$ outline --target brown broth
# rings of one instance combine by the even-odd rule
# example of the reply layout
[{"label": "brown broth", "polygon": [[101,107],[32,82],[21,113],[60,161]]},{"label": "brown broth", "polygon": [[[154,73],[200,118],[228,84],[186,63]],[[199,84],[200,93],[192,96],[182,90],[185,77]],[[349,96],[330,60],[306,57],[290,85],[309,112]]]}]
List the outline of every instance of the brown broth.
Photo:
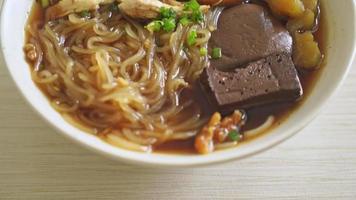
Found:
[{"label": "brown broth", "polygon": [[[285,103],[273,104],[265,106],[254,108],[247,110],[248,121],[244,129],[249,130],[254,128],[262,124],[268,117],[272,115],[275,117],[275,121],[271,127],[264,133],[253,138],[246,139],[241,142],[246,143],[256,139],[256,137],[261,137],[267,134],[271,131],[279,126],[283,121],[287,120],[290,115],[303,104],[310,94],[314,88],[315,84],[319,77],[326,63],[327,51],[327,29],[322,5],[320,5],[321,13],[319,21],[319,27],[318,31],[314,33],[314,36],[319,45],[320,49],[324,56],[323,62],[321,64],[319,69],[314,71],[299,71],[299,76],[304,92],[302,99],[297,102],[293,103]],[[165,143],[157,147],[156,147],[155,151],[160,153],[187,154],[192,154],[196,153],[194,146],[194,139],[183,141],[176,141]]]},{"label": "brown broth", "polygon": [[[288,116],[301,106],[302,106],[304,102],[313,89],[315,84],[325,65],[327,49],[326,38],[327,40],[326,24],[323,12],[321,12],[319,23],[319,29],[314,35],[324,56],[324,59],[319,70],[311,71],[299,71],[300,78],[304,93],[303,97],[300,101],[293,103],[283,103],[275,104],[254,108],[247,110],[248,121],[243,130],[249,130],[259,126],[270,116],[273,115],[276,119],[273,125],[265,133],[256,137],[261,137],[280,125],[284,120],[288,119]],[[154,152],[168,154],[196,154],[194,147],[194,138],[188,140],[168,142],[155,147],[154,148]],[[41,7],[37,2],[32,6],[32,11],[29,16],[28,23],[29,26],[42,26],[44,18],[44,15]],[[93,134],[97,133],[96,129],[85,124],[75,117],[72,118],[80,125],[79,129]],[[203,98],[203,94],[195,92],[195,99],[201,102],[199,99]],[[26,42],[29,41],[30,35],[26,30]],[[246,143],[256,138],[242,140],[242,143]],[[41,86],[38,84],[36,85],[43,91]],[[321,10],[324,10],[321,4]],[[205,105],[201,107],[209,107]]]}]

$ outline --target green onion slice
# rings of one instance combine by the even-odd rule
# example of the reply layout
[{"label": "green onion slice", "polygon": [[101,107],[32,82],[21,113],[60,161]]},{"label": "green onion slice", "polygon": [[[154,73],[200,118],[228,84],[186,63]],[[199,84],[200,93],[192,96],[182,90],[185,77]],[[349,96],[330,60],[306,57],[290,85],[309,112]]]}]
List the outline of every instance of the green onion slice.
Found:
[{"label": "green onion slice", "polygon": [[222,57],[222,52],[221,48],[213,48],[212,50],[212,54],[211,57],[214,59],[218,59]]}]

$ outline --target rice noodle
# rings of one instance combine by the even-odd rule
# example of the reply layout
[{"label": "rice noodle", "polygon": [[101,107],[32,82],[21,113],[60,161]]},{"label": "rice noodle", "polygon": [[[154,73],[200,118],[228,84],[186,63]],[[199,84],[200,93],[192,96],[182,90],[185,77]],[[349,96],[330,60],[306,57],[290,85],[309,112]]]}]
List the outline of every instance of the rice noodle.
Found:
[{"label": "rice noodle", "polygon": [[[152,34],[144,28],[144,25],[119,13],[112,13],[104,9],[98,9],[91,18],[84,18],[77,14],[72,14],[63,18],[47,22],[40,27],[30,26],[28,43],[34,46],[39,56],[32,64],[32,78],[49,97],[52,106],[61,113],[66,120],[85,131],[93,133],[107,133],[101,138],[116,146],[137,151],[150,152],[154,146],[167,141],[188,139],[194,137],[206,121],[207,117],[198,104],[191,97],[191,87],[202,71],[208,64],[208,55],[200,56],[200,48],[206,48],[211,35],[207,27],[216,26],[221,7],[208,13],[203,23],[196,25],[183,26],[179,24],[174,32],[165,32]],[[188,31],[193,28],[197,31],[198,37],[195,45],[184,49]],[[34,24],[41,24],[42,21],[35,21]],[[182,94],[186,91],[188,95]]]},{"label": "rice noodle", "polygon": [[227,142],[215,144],[214,147],[216,150],[220,150],[224,149],[231,148],[237,145],[238,143],[237,141],[233,141],[231,142]]},{"label": "rice noodle", "polygon": [[207,26],[208,30],[212,31],[217,29],[218,20],[220,15],[224,9],[224,7],[217,7],[211,11],[207,14],[208,21]]},{"label": "rice noodle", "polygon": [[273,116],[269,116],[263,124],[258,127],[254,129],[250,130],[244,132],[244,137],[249,138],[255,137],[261,134],[269,129],[273,124],[275,120],[275,117]]},{"label": "rice noodle", "polygon": [[126,139],[121,136],[116,135],[112,134],[108,134],[106,138],[106,141],[115,146],[116,146],[127,149],[136,151],[149,152],[153,149],[149,146],[146,146],[140,145],[136,143],[130,141]]}]

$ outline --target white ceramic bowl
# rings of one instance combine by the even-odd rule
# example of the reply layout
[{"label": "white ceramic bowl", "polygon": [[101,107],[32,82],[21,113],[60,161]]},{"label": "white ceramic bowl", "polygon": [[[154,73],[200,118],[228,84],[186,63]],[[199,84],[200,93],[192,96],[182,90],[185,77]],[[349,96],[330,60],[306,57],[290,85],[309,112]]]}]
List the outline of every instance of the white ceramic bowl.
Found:
[{"label": "white ceramic bowl", "polygon": [[1,12],[1,44],[2,54],[11,75],[17,86],[31,106],[48,122],[62,134],[83,145],[90,149],[118,160],[131,163],[154,166],[191,166],[213,164],[235,159],[241,159],[265,150],[285,140],[295,134],[310,122],[316,115],[325,103],[338,88],[345,77],[353,61],[355,50],[355,2],[352,0],[344,0],[340,1],[332,0],[321,0],[322,2],[328,27],[327,50],[327,63],[315,87],[303,105],[296,111],[280,126],[269,133],[253,141],[235,148],[217,152],[207,155],[176,155],[152,154],[140,153],[114,147],[106,143],[94,136],[77,129],[65,121],[50,105],[48,101],[31,79],[30,73],[30,69],[24,59],[23,47],[24,43],[24,28],[32,4],[32,0],[4,0]]}]

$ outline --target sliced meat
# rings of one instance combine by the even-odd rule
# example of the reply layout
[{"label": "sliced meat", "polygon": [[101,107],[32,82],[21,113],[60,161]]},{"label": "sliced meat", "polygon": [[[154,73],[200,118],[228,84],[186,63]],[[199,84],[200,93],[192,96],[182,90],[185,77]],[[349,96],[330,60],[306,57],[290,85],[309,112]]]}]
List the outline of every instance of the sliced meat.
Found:
[{"label": "sliced meat", "polygon": [[221,59],[211,61],[212,66],[222,70],[234,69],[233,68],[244,65],[250,62],[258,60],[272,54],[281,53],[291,54],[292,50],[292,37],[282,24],[277,20],[262,6],[254,4],[244,4],[232,7],[223,11],[219,19],[217,31],[213,32],[210,42],[210,47],[221,47],[223,56]]},{"label": "sliced meat", "polygon": [[176,12],[180,12],[182,10],[182,6],[172,6],[168,4],[166,4],[158,0],[122,0],[120,4],[119,5],[120,10],[126,14],[132,17],[138,18],[142,18],[153,19],[158,17],[160,12],[160,8],[164,7],[167,8],[171,8],[175,10]]},{"label": "sliced meat", "polygon": [[46,16],[47,20],[57,19],[58,18],[63,17],[72,13],[79,12],[87,10],[94,10],[99,8],[99,5],[104,4],[109,4],[114,2],[116,0],[61,0],[56,4],[48,8],[46,12]]},{"label": "sliced meat", "polygon": [[218,70],[212,66],[207,68],[203,73],[200,79],[200,82],[205,93],[213,107],[224,113],[232,112],[235,108],[243,109],[247,109],[251,107],[272,103],[281,102],[295,101],[301,97],[303,92],[299,78],[291,57],[289,54],[279,54],[275,55],[272,55],[249,64],[244,68],[237,68],[233,71],[229,72],[225,72]]},{"label": "sliced meat", "polygon": [[[134,18],[151,19],[157,18],[159,16],[160,10],[162,7],[167,8],[171,8],[177,12],[179,16],[180,15],[182,14],[184,8],[184,4],[178,2],[173,0],[167,0],[163,1],[157,0],[120,0],[121,2],[119,5],[119,9],[127,15]],[[204,13],[208,11],[210,7],[205,5],[203,5],[199,7]]]}]

